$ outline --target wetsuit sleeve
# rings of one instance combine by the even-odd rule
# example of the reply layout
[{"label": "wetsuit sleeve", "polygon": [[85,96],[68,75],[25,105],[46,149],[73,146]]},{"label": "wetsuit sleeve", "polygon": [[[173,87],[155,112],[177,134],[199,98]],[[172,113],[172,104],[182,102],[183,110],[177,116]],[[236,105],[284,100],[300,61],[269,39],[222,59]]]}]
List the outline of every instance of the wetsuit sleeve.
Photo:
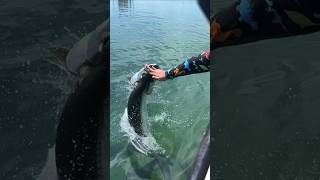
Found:
[{"label": "wetsuit sleeve", "polygon": [[210,50],[208,50],[204,52],[196,57],[192,57],[188,59],[185,60],[185,61],[174,68],[170,69],[171,70],[166,71],[166,75],[167,79],[172,79],[179,76],[183,76],[197,73],[208,72],[210,69]]},{"label": "wetsuit sleeve", "polygon": [[224,46],[240,44],[266,39],[277,38],[314,32],[320,30],[320,0],[238,0],[227,8],[219,12],[211,18],[211,40],[210,38],[211,49],[215,49]]}]

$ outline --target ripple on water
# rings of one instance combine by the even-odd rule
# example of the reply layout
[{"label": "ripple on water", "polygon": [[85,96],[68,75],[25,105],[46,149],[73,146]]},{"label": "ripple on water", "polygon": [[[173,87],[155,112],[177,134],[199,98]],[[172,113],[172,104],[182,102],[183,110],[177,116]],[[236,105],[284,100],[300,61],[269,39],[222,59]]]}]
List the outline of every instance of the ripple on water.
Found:
[{"label": "ripple on water", "polygon": [[[187,57],[196,56],[203,51],[209,49],[209,24],[198,7],[195,1],[154,1],[151,3],[147,1],[132,1],[132,8],[128,7],[126,12],[119,10],[118,3],[111,4],[111,99],[111,129],[112,139],[122,139],[119,141],[111,140],[111,154],[114,164],[119,164],[111,169],[112,177],[116,178],[125,176],[127,167],[131,167],[130,161],[122,161],[116,158],[119,151],[119,149],[128,152],[128,139],[123,139],[123,135],[119,123],[122,115],[127,103],[127,98],[129,94],[129,90],[124,88],[129,84],[122,78],[132,75],[145,64],[150,63],[157,63],[162,69],[168,69],[184,61]],[[203,131],[207,126],[209,118],[209,74],[203,74],[186,77],[182,77],[178,79],[162,82],[156,81],[153,93],[146,97],[145,112],[146,118],[150,124],[150,131],[157,143],[164,148],[172,163],[171,169],[173,174],[174,179],[186,179],[185,175],[192,165],[193,158],[198,149],[196,145],[200,142]],[[129,154],[123,155],[121,159],[136,159],[137,154]],[[137,163],[145,165],[146,159],[138,159]],[[153,172],[153,174],[158,174],[158,172]],[[122,162],[120,165],[117,160]]]}]

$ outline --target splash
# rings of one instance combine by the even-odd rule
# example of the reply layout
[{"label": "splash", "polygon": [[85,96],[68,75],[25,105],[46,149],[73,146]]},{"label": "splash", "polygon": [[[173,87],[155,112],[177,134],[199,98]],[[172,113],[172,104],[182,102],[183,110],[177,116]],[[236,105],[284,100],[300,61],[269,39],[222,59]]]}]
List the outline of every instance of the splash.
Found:
[{"label": "splash", "polygon": [[126,108],[120,122],[121,131],[125,133],[125,135],[129,138],[129,142],[134,146],[137,151],[148,156],[152,156],[156,154],[159,155],[163,155],[165,154],[165,150],[157,143],[155,139],[152,135],[147,129],[146,126],[147,126],[145,123],[144,128],[146,129],[145,134],[147,136],[141,136],[137,134],[134,130],[134,129],[130,124],[128,120],[127,108]]}]

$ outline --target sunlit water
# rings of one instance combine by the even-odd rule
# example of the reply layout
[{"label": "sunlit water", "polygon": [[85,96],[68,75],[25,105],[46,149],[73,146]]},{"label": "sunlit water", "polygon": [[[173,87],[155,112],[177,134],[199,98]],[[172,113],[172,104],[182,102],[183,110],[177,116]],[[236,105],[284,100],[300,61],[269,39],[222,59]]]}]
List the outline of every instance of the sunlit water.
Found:
[{"label": "sunlit water", "polygon": [[[29,180],[37,178],[45,163],[48,155],[48,149],[53,147],[55,139],[55,126],[58,121],[60,113],[66,98],[71,91],[74,84],[73,80],[66,72],[63,67],[56,64],[57,60],[55,55],[49,49],[53,47],[62,47],[71,48],[73,44],[78,41],[67,30],[81,37],[91,31],[104,20],[105,4],[101,0],[87,1],[74,0],[62,1],[51,0],[37,1],[4,0],[0,2],[0,50],[0,137],[0,180],[18,179]],[[43,180],[51,178],[43,176]]]},{"label": "sunlit water", "polygon": [[[147,63],[157,63],[162,68],[167,69],[177,65],[188,57],[195,56],[209,48],[209,24],[195,1],[110,1],[111,27],[111,97],[110,101],[111,133],[110,138],[111,154],[111,179],[162,179],[157,165],[154,170],[145,165],[153,159],[134,150],[129,144],[128,138],[120,127],[121,118],[127,105],[129,90],[128,76],[132,75]],[[161,82],[157,81],[151,95],[146,96],[144,107],[145,118],[150,124],[150,132],[161,147],[165,149],[165,153],[171,162],[171,171],[174,179],[185,179],[190,171],[202,136],[209,122],[210,99],[209,88],[210,90],[209,73],[204,73]]]}]

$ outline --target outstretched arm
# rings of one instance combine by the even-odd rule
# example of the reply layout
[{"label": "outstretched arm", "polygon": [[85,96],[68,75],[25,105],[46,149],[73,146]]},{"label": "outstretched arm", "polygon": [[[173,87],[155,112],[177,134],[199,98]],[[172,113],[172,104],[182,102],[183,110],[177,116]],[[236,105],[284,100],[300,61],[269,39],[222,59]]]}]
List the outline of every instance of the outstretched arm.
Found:
[{"label": "outstretched arm", "polygon": [[172,79],[179,76],[183,76],[197,73],[208,72],[210,69],[210,50],[207,50],[201,54],[196,57],[192,57],[188,59],[187,59],[182,63],[175,67],[167,71],[159,69],[157,69],[151,66],[147,67],[148,70],[154,79],[159,80],[163,80]]},{"label": "outstretched arm", "polygon": [[310,33],[320,30],[320,0],[238,0],[227,8],[219,12],[211,18],[211,49],[215,49],[224,46],[240,44],[256,41],[264,39],[268,39],[284,37]]}]

